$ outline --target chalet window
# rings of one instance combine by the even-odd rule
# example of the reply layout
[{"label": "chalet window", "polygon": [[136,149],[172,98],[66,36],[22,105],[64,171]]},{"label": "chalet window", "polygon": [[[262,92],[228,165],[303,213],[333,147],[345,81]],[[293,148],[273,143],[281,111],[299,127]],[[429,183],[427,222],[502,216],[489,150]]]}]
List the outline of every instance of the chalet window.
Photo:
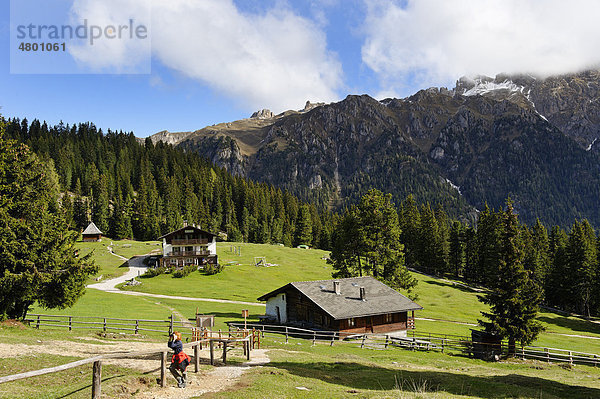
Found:
[{"label": "chalet window", "polygon": [[355,320],[354,318],[350,318],[349,320],[348,318],[348,326],[350,327],[354,327],[355,325]]},{"label": "chalet window", "polygon": [[392,323],[392,314],[390,313],[388,313],[384,315],[384,322],[387,323]]},{"label": "chalet window", "polygon": [[285,301],[285,294],[282,294],[281,299]]}]

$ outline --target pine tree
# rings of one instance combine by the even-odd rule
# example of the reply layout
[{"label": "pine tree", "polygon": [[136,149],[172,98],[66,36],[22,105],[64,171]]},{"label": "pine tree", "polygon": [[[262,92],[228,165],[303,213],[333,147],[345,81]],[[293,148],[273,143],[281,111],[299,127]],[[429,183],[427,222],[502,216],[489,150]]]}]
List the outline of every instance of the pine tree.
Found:
[{"label": "pine tree", "polygon": [[309,206],[308,205],[304,205],[300,207],[300,209],[296,225],[297,226],[296,237],[296,241],[297,245],[305,245],[310,246],[312,243],[312,219]]},{"label": "pine tree", "polygon": [[593,229],[586,219],[582,222],[576,222],[573,226],[566,249],[566,261],[569,274],[574,277],[571,288],[574,301],[574,307],[577,312],[590,318],[592,311],[595,297],[598,274],[598,270],[596,246],[596,238]]},{"label": "pine tree", "polygon": [[445,257],[444,242],[443,236],[436,215],[428,203],[421,207],[421,214],[420,233],[418,249],[419,259],[419,263],[424,271],[431,274],[442,275],[447,271],[447,265]]},{"label": "pine tree", "polygon": [[416,279],[409,273],[404,264],[404,247],[400,242],[400,231],[397,213],[391,200],[391,194],[385,195],[378,190],[372,189],[363,196],[358,207],[347,211],[339,225],[335,227],[333,250],[331,256],[331,260],[334,266],[334,277],[342,277],[370,275],[383,281],[393,287],[406,290],[410,293],[417,283]]},{"label": "pine tree", "polygon": [[571,302],[571,288],[574,284],[573,277],[568,271],[566,252],[568,237],[566,233],[558,226],[554,226],[551,230],[549,238],[549,254],[551,261],[551,265],[546,282],[545,289],[545,298],[547,303],[561,309],[567,309]]},{"label": "pine tree", "polygon": [[3,123],[0,119],[0,203],[0,318],[25,318],[30,306],[36,302],[44,308],[64,308],[73,305],[83,293],[88,276],[98,270],[88,256],[78,257],[74,245],[77,238],[77,233],[69,231],[66,222],[58,210],[58,190],[49,166],[44,164],[27,147],[3,138]]},{"label": "pine tree", "polygon": [[422,270],[422,265],[419,264],[419,237],[421,236],[420,229],[420,222],[421,216],[413,196],[409,194],[400,206],[399,215],[399,220],[401,231],[401,242],[405,245],[406,259],[406,265],[415,269]]},{"label": "pine tree", "polygon": [[534,341],[542,328],[541,324],[535,320],[542,297],[542,292],[531,273],[524,269],[523,262],[524,256],[519,224],[513,210],[512,202],[508,199],[505,211],[501,213],[502,232],[500,246],[500,251],[497,258],[497,279],[486,294],[480,297],[481,301],[490,306],[490,312],[481,312],[489,321],[478,320],[480,324],[489,332],[508,339],[509,355],[514,355],[517,341],[523,345],[527,345]]},{"label": "pine tree", "polygon": [[453,221],[449,239],[450,240],[449,253],[449,268],[454,274],[457,279],[464,274],[463,273],[465,262],[465,241],[463,225],[458,221]]},{"label": "pine tree", "polygon": [[101,231],[105,233],[109,231],[109,205],[108,182],[107,176],[103,174],[96,181],[92,190],[93,194],[92,220]]},{"label": "pine tree", "polygon": [[540,286],[545,287],[547,277],[550,268],[548,235],[546,229],[538,219],[531,230],[524,226],[523,233],[526,249],[524,263],[526,269],[532,272],[536,281]]},{"label": "pine tree", "polygon": [[73,212],[74,226],[76,231],[81,231],[87,227],[90,223],[89,216],[89,210],[88,201],[84,198],[76,194],[73,204]]},{"label": "pine tree", "polygon": [[465,230],[465,263],[464,276],[465,280],[471,283],[477,283],[481,281],[481,279],[478,273],[478,261],[479,257],[477,252],[478,248],[476,233],[475,229],[471,226],[468,226]]},{"label": "pine tree", "polygon": [[498,279],[498,270],[502,231],[503,225],[501,222],[501,212],[497,213],[490,209],[486,204],[485,209],[479,215],[477,226],[477,253],[478,257],[476,274],[477,278],[477,282],[489,287],[494,286]]}]

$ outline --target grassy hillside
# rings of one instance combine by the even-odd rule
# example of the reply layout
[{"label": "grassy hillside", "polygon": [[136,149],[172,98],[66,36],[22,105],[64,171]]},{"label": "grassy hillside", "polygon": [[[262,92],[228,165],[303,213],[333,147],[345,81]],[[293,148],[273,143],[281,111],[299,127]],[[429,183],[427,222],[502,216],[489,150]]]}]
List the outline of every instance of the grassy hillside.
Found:
[{"label": "grassy hillside", "polygon": [[[220,274],[209,276],[196,271],[183,279],[175,278],[168,274],[150,278],[141,277],[142,284],[128,289],[150,293],[194,297],[223,299],[256,302],[258,297],[289,282],[296,281],[326,279],[331,278],[331,268],[323,258],[329,254],[323,250],[290,248],[274,245],[238,243],[233,244],[225,243],[218,243],[217,250],[220,263],[225,265],[225,270]],[[278,266],[264,267],[258,267],[254,265],[254,257],[266,257],[266,262]],[[231,250],[232,246],[241,247],[241,256],[236,255]]]},{"label": "grassy hillside", "polygon": [[358,344],[341,344],[331,347],[321,344],[313,346],[308,341],[292,340],[286,344],[280,339],[269,338],[266,342],[272,362],[261,368],[255,368],[243,377],[236,390],[209,395],[210,398],[322,398],[426,398],[430,399],[461,398],[520,398],[572,399],[600,397],[600,370],[583,366],[572,368],[516,360],[496,363],[430,352],[416,352],[398,349],[386,350],[360,349]]},{"label": "grassy hillside", "polygon": [[[310,341],[291,339],[286,345],[282,336],[267,336],[262,347],[268,349],[271,363],[261,368],[254,368],[243,377],[236,389],[208,395],[219,398],[250,398],[279,397],[283,398],[340,397],[460,398],[465,397],[500,398],[508,397],[531,398],[577,398],[600,397],[600,369],[583,366],[551,365],[544,363],[517,360],[489,363],[456,355],[416,352],[395,348],[387,350],[360,349],[358,343],[319,344],[312,346]],[[143,283],[139,288],[158,293],[255,301],[257,296],[290,281],[330,278],[331,269],[322,258],[327,254],[323,251],[294,249],[265,245],[240,244],[242,256],[234,255],[230,250],[231,244],[223,243],[217,246],[222,263],[232,262],[221,275],[209,276],[196,272],[183,279],[174,279],[170,275],[141,279]],[[250,321],[256,322],[259,315],[264,313],[264,305],[257,306],[199,301],[187,301],[109,293],[88,289],[86,293],[72,308],[64,310],[47,310],[35,308],[32,312],[81,316],[166,319],[172,313],[180,313],[187,319],[197,312],[216,315],[216,329],[226,329],[225,321],[241,321],[241,310],[247,308],[250,312]],[[477,300],[477,293],[447,280],[440,280],[418,274],[417,300],[425,309],[417,313],[417,334],[434,333],[468,335],[485,307]],[[538,318],[547,328],[534,345],[569,349],[600,354],[600,325],[589,321],[542,311]],[[43,330],[28,329],[21,331],[0,328],[0,342],[36,344],[39,339],[58,339],[82,342],[79,338],[95,334],[87,331]],[[82,250],[97,248],[94,256],[103,270],[109,271],[118,268],[106,249],[106,243],[80,244]],[[112,242],[116,251],[128,251],[132,253],[155,248],[154,244]],[[53,379],[42,380],[57,395],[83,388],[67,383],[64,389]],[[255,267],[253,261],[254,256],[266,256],[267,262],[280,264],[272,267]],[[127,384],[127,372],[112,369],[111,373]],[[0,363],[9,372],[15,366],[9,358]],[[163,340],[162,334],[152,334],[145,339]],[[48,364],[60,363],[61,359],[48,358]],[[303,386],[307,391],[296,389]]]}]

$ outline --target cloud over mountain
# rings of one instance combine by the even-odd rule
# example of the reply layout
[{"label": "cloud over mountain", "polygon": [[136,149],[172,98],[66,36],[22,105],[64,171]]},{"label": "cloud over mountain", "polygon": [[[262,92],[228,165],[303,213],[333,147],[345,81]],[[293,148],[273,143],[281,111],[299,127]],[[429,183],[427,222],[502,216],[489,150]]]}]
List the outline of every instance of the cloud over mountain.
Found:
[{"label": "cloud over mountain", "polygon": [[542,76],[573,72],[600,65],[600,26],[597,22],[597,17],[600,13],[600,3],[594,0],[575,0],[567,2],[556,0],[409,0],[405,1],[385,0],[366,2],[368,11],[364,27],[366,37],[362,49],[363,62],[377,74],[383,87],[400,87],[408,80],[415,80],[419,84],[428,86],[450,83],[458,77],[466,74],[529,73]]}]

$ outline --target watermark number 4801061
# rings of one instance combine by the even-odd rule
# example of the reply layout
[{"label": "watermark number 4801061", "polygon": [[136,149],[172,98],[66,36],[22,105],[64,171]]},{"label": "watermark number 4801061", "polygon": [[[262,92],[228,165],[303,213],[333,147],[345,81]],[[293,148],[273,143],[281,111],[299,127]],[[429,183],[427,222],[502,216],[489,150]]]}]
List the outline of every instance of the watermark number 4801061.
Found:
[{"label": "watermark number 4801061", "polygon": [[58,43],[45,42],[37,43],[21,42],[18,47],[19,51],[30,52],[39,52],[37,51],[46,52],[53,52],[66,51],[66,42]]}]

